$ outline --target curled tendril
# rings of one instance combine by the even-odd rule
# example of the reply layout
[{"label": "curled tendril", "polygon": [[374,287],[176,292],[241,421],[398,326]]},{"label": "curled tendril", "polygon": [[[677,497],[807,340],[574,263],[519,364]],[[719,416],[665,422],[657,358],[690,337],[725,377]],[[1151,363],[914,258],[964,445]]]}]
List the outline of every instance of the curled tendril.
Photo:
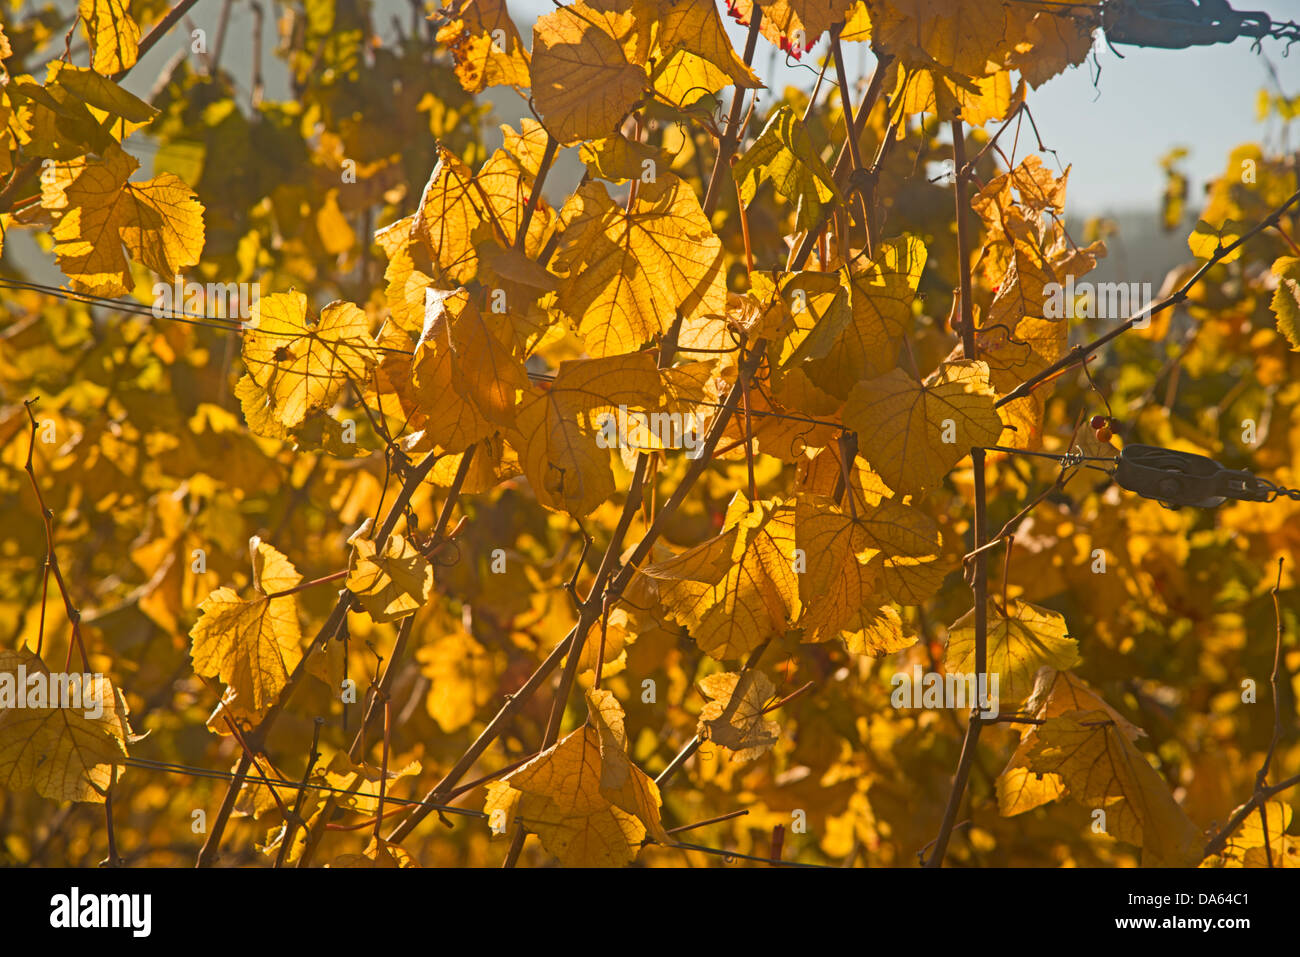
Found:
[{"label": "curled tendril", "polygon": [[806,451],[808,447],[805,437],[811,433],[817,426],[814,424],[809,424],[801,431],[795,434],[790,443],[789,450],[789,458],[793,459],[802,456]]},{"label": "curled tendril", "polygon": [[981,325],[977,330],[978,333],[987,333],[993,330],[1001,330],[1004,334],[1006,343],[1013,346],[1022,347],[1029,351],[1033,349],[1032,344],[1024,340],[1018,339],[1014,336],[1013,331],[1004,323],[993,323],[995,324]]}]

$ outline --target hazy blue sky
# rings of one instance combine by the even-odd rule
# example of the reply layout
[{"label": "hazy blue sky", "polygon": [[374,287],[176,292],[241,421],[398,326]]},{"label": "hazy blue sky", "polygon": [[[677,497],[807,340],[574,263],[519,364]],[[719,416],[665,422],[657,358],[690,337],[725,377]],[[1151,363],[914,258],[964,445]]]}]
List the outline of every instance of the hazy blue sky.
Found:
[{"label": "hazy blue sky", "polygon": [[[1094,87],[1095,68],[1087,65],[1064,72],[1031,94],[1030,103],[1046,144],[1059,152],[1062,163],[1071,164],[1070,209],[1076,215],[1154,205],[1164,183],[1157,159],[1173,145],[1184,145],[1191,151],[1185,166],[1193,181],[1193,198],[1205,180],[1219,173],[1231,147],[1265,134],[1254,113],[1256,92],[1269,81],[1264,57],[1272,62],[1287,93],[1300,94],[1300,46],[1287,58],[1280,43],[1266,40],[1262,56],[1252,52],[1248,40],[1229,45],[1174,51],[1122,47],[1123,59],[1104,46],[1099,53],[1100,79]],[[251,15],[246,0],[236,0],[223,64],[246,83],[249,75]],[[806,70],[788,68],[772,45],[761,39],[755,68],[775,92],[790,82],[809,89],[815,76]],[[188,41],[187,35],[180,33],[159,46],[133,73],[131,87],[146,92],[162,63]],[[534,18],[554,8],[550,0],[511,0],[509,5],[529,45]],[[1300,19],[1300,0],[1235,0],[1241,9],[1265,9],[1276,19]],[[376,0],[374,23],[389,36],[394,14],[409,23],[408,0]],[[200,0],[192,15],[196,25],[210,27],[216,20],[222,0]],[[854,51],[848,55],[851,78],[872,67],[870,54]],[[725,17],[737,48],[742,48],[744,29]],[[269,95],[283,94],[283,81],[269,74]],[[263,49],[273,49],[274,25],[268,21]],[[816,63],[820,48],[803,59]]]}]

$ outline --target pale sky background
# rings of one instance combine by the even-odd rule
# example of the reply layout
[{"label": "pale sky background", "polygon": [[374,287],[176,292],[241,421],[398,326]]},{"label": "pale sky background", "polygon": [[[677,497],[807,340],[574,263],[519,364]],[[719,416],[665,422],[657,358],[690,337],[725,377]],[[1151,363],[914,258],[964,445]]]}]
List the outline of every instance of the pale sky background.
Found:
[{"label": "pale sky background", "polygon": [[[1172,51],[1120,46],[1123,58],[1102,45],[1095,61],[1067,71],[1031,93],[1029,101],[1046,145],[1057,150],[1062,164],[1072,164],[1068,210],[1076,216],[1156,207],[1164,183],[1158,159],[1176,144],[1190,149],[1183,168],[1190,175],[1193,207],[1206,180],[1220,173],[1229,151],[1240,143],[1278,134],[1256,120],[1257,90],[1270,84],[1267,62],[1271,62],[1285,92],[1300,95],[1300,44],[1285,58],[1282,42],[1264,41],[1262,55],[1252,52],[1249,40],[1238,40],[1232,44]],[[251,71],[252,14],[247,0],[235,0],[222,65],[235,76],[245,94]],[[789,83],[810,90],[816,74],[803,66],[786,67],[783,55],[761,37],[754,67],[771,89],[768,101]],[[189,28],[176,30],[135,68],[127,84],[135,93],[147,94],[163,63],[189,42]],[[268,97],[288,95],[285,74],[271,54],[276,41],[275,21],[268,16],[263,41]],[[375,0],[373,21],[386,37],[394,36],[393,17],[409,25],[411,12],[408,0]],[[529,46],[535,18],[555,8],[549,0],[510,0],[509,6]],[[1264,9],[1276,20],[1300,20],[1300,0],[1234,0],[1238,9]],[[199,0],[189,15],[193,25],[214,31],[223,0]],[[863,44],[845,44],[851,82],[872,69],[872,59]],[[743,49],[745,29],[724,16],[737,50]],[[825,41],[804,57],[803,64],[815,64],[826,46]],[[514,122],[518,115],[507,99],[497,99],[510,105],[511,114],[497,119]],[[1300,145],[1300,131],[1293,131],[1291,149]],[[58,0],[72,10],[76,0]],[[1102,68],[1094,85],[1097,64]]]}]

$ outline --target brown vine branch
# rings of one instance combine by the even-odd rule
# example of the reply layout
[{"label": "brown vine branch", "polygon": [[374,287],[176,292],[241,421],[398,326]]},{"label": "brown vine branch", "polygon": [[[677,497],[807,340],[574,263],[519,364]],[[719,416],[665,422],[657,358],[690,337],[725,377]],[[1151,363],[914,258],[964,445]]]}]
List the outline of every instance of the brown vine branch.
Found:
[{"label": "brown vine branch", "polygon": [[[852,132],[859,128],[854,112],[840,38],[843,24],[839,23],[831,30],[830,37],[831,51],[835,62],[838,85],[842,102],[846,133],[846,145],[849,153],[851,178],[866,173],[860,152],[859,137]],[[871,205],[863,190],[854,189],[853,193],[858,201],[865,233],[865,246],[868,258],[874,258],[874,229],[871,219]],[[864,112],[869,108],[864,105]]]},{"label": "brown vine branch", "polygon": [[[966,220],[966,187],[969,181],[969,170],[966,163],[964,126],[960,119],[954,119],[952,125],[961,325],[963,356],[968,359],[977,358],[973,312],[969,238]],[[985,523],[986,519],[985,450],[976,448],[971,450],[975,505],[973,532],[974,573],[973,577],[975,642],[975,675],[985,675],[987,668],[987,560]],[[925,862],[926,867],[941,867],[978,746],[982,723],[981,711],[977,702],[972,709],[956,772],[933,853]]]},{"label": "brown vine branch", "polygon": [[[720,195],[724,171],[729,171],[731,157],[739,144],[741,123],[746,92],[744,88],[737,87],[734,94],[730,112],[719,146],[718,151],[702,205],[705,218],[710,219],[716,210]],[[762,9],[755,5],[752,13],[744,51],[744,61],[747,66],[752,63],[762,18]]]},{"label": "brown vine branch", "polygon": [[[89,671],[88,659],[80,629],[81,615],[72,600],[61,570],[55,548],[55,538],[53,524],[53,512],[47,507],[34,470],[34,451],[39,425],[31,408],[38,396],[23,402],[30,421],[29,448],[24,467],[37,500],[44,529],[47,547],[45,565],[47,573],[52,572],[63,601],[65,612],[72,629],[72,640],[69,645],[66,662],[71,662],[72,647],[76,647],[80,653],[83,670]],[[43,642],[45,594],[42,595],[41,632]]]},{"label": "brown vine branch", "polygon": [[[854,117],[850,137],[854,139],[861,137],[866,121],[883,92],[885,75],[892,60],[890,55],[877,52],[877,67]],[[817,224],[805,234],[791,262],[800,264],[792,269],[802,268],[814,249],[819,235],[832,212],[828,206],[822,213]],[[852,163],[848,139],[842,146],[832,171],[832,177],[837,187],[843,191],[849,181]],[[865,171],[868,179],[877,177],[889,143],[893,139],[887,130],[871,169]],[[851,129],[846,123],[846,131]]]},{"label": "brown vine branch", "polygon": [[308,789],[307,786],[317,762],[321,756],[318,749],[320,735],[324,722],[319,716],[314,723],[313,738],[308,760],[302,779],[301,785],[298,789],[291,814],[286,816],[285,828],[274,866],[276,868],[282,867],[292,846],[301,817],[302,806]]},{"label": "brown vine branch", "polygon": [[523,250],[531,220],[541,196],[544,185],[558,148],[558,142],[548,131],[546,143],[538,172],[527,201],[513,245],[516,250]]}]

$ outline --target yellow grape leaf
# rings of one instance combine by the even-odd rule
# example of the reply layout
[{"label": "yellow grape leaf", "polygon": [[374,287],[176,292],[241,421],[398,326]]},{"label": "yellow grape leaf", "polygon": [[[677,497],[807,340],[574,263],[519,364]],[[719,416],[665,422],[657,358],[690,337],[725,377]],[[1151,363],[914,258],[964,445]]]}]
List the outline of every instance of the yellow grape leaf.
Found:
[{"label": "yellow grape leaf", "polygon": [[784,634],[801,612],[799,584],[795,566],[795,509],[778,501],[752,505],[738,492],[729,510],[724,533],[670,559],[645,566],[638,574],[672,621],[685,626],[702,651],[719,661],[743,657],[767,639]]},{"label": "yellow grape leaf", "polygon": [[552,135],[562,144],[609,136],[640,98],[648,82],[645,68],[648,41],[638,28],[638,12],[646,25],[652,18],[636,4],[620,5],[604,0],[576,1],[538,19],[533,30],[532,84],[534,101]]},{"label": "yellow grape leaf", "polygon": [[1243,866],[1254,868],[1283,868],[1300,869],[1300,839],[1289,835],[1282,835],[1278,840],[1271,842],[1268,848],[1262,846],[1247,848],[1242,858]]},{"label": "yellow grape leaf", "polygon": [[652,77],[655,98],[684,111],[704,97],[724,88],[730,81],[728,75],[708,61],[684,49],[679,49],[665,57],[656,68]]},{"label": "yellow grape leaf", "polygon": [[[1282,843],[1291,824],[1294,812],[1290,805],[1282,801],[1269,800],[1263,803],[1267,820],[1267,842],[1276,850]],[[1265,828],[1260,819],[1259,809],[1255,808],[1229,838],[1227,847],[1242,850],[1253,848],[1263,848],[1266,842]],[[1232,817],[1239,809],[1234,809]]]},{"label": "yellow grape leaf", "polygon": [[634,141],[620,134],[585,143],[580,148],[580,157],[593,175],[611,182],[622,182],[632,179],[639,179],[647,169],[667,169],[670,164],[665,154],[650,145]]},{"label": "yellow grape leaf", "polygon": [[742,673],[727,672],[710,675],[698,682],[701,691],[709,700],[699,714],[698,732],[702,740],[712,741],[733,752],[735,760],[748,761],[758,757],[770,749],[778,739],[780,728],[777,723],[766,719],[763,708],[775,698],[775,687],[764,673],[752,669]]},{"label": "yellow grape leaf", "polygon": [[434,266],[453,282],[462,283],[473,279],[479,266],[472,235],[483,221],[485,204],[481,194],[475,188],[473,175],[467,166],[441,145],[438,149],[438,160],[423,191],[417,211],[379,230],[374,237],[392,260],[408,243],[420,244]]},{"label": "yellow grape leaf", "polygon": [[839,200],[840,195],[829,170],[818,154],[800,119],[791,107],[783,106],[774,112],[758,137],[734,165],[733,172],[742,199],[747,205],[753,201],[761,180],[770,179],[779,196],[795,204],[796,229],[809,230],[819,221],[823,208]]},{"label": "yellow grape leaf", "polygon": [[1018,70],[1031,87],[1038,87],[1067,68],[1084,62],[1093,45],[1098,20],[1088,20],[1082,15],[1085,4],[1097,7],[1101,0],[1086,0],[1071,7],[1072,16],[1057,16],[1053,10],[1041,9],[1027,24],[1023,40],[1017,44],[1007,64],[1012,68]]},{"label": "yellow grape leaf", "polygon": [[890,605],[883,605],[876,609],[863,608],[854,613],[840,632],[849,651],[853,654],[880,657],[905,649],[917,643],[917,634],[906,629],[898,611]]},{"label": "yellow grape leaf", "polygon": [[253,712],[263,712],[275,703],[290,674],[301,659],[301,635],[295,600],[292,596],[269,597],[297,586],[302,577],[284,555],[255,536],[250,539],[254,586],[259,596],[243,601],[233,589],[224,586],[213,591],[199,607],[202,614],[190,632],[195,673],[220,679],[230,687],[241,705]]},{"label": "yellow grape leaf", "polygon": [[[1013,391],[1018,385],[1047,368],[1048,364],[1028,341],[1008,333],[1006,326],[978,329],[976,339],[978,353],[990,370],[990,381],[996,392],[1003,394]],[[1005,444],[1017,448],[1035,450],[1042,448],[1042,424],[1050,389],[1044,386],[1002,407],[999,412],[1007,426],[1016,430],[1005,439]],[[1067,322],[1050,323],[1064,330]],[[1030,319],[1026,323],[1048,325],[1042,321]],[[954,348],[954,358],[960,354]]]},{"label": "yellow grape leaf", "polygon": [[694,0],[674,0],[660,16],[655,68],[653,79],[656,91],[680,107],[688,106],[704,95],[713,94],[729,83],[746,90],[764,86],[750,67],[737,55],[728,38],[715,5]]},{"label": "yellow grape leaf", "polygon": [[881,566],[880,583],[885,596],[900,604],[924,605],[938,591],[943,580],[953,567],[953,562],[942,554],[942,538],[938,525],[925,511],[892,498],[880,501],[876,506],[863,510],[860,521],[869,542],[880,553],[870,561]]},{"label": "yellow grape leaf", "polygon": [[762,320],[750,334],[768,339],[776,359],[773,364],[789,369],[804,361],[820,359],[830,353],[837,337],[851,320],[847,293],[837,273],[809,271],[791,273],[782,271],[768,272],[755,271],[751,275],[752,286],[751,293],[765,308]]},{"label": "yellow grape leaf", "polygon": [[352,763],[345,752],[335,752],[326,768],[317,767],[313,777],[334,789],[334,799],[340,807],[362,812],[374,810],[381,783],[385,782],[386,791],[391,795],[394,782],[417,775],[422,771],[422,764],[418,761],[412,761],[398,768],[389,767],[385,776],[378,767],[363,763],[359,765]]},{"label": "yellow grape leaf", "polygon": [[1040,10],[1032,6],[991,4],[985,0],[867,0],[872,26],[874,47],[894,54],[904,65],[930,67],[936,64],[965,77],[981,77],[996,70],[1024,39],[1027,28]]},{"label": "yellow grape leaf", "polygon": [[426,700],[426,710],[445,732],[454,732],[468,725],[480,709],[489,703],[498,692],[497,667],[492,653],[461,628],[453,630],[417,650],[416,657],[421,666],[421,673],[431,681]]},{"label": "yellow grape leaf", "polygon": [[[1070,673],[1044,668],[1037,675],[1033,692],[1024,710],[1031,716],[1040,721],[1077,710],[1101,710],[1106,712],[1130,740],[1143,736],[1145,732],[1130,723],[1100,698],[1083,680]],[[1013,816],[1058,799],[1064,791],[1064,782],[1055,774],[1031,771],[1028,767],[1028,752],[1035,745],[1038,725],[1024,726],[1019,745],[997,782],[999,809],[1002,816]]]},{"label": "yellow grape leaf", "polygon": [[975,447],[995,446],[1004,426],[995,408],[987,364],[974,359],[945,363],[923,384],[898,367],[883,375],[856,385],[848,396],[842,415],[845,425],[858,433],[859,453],[891,488],[903,493],[914,493],[938,485],[952,468]]},{"label": "yellow grape leaf", "polygon": [[514,335],[507,316],[481,312],[464,288],[447,291],[429,289],[426,293],[426,318],[423,332],[416,347],[412,365],[412,380],[417,406],[424,416],[423,427],[430,441],[447,451],[463,451],[468,445],[492,433],[496,427],[510,427],[515,421],[517,393],[530,387],[522,361],[514,352]]},{"label": "yellow grape leaf", "polygon": [[55,83],[88,105],[125,120],[134,125],[144,124],[159,115],[160,111],[141,100],[110,79],[92,70],[69,65],[60,61],[50,63],[46,86]]},{"label": "yellow grape leaf", "polygon": [[[1188,239],[1188,245],[1193,255],[1206,260],[1212,259],[1220,248],[1225,248],[1240,239],[1247,228],[1230,218],[1217,227],[1202,219],[1197,221],[1194,229]],[[1243,249],[1239,247],[1219,259],[1220,263],[1230,263],[1239,258]]]},{"label": "yellow grape leaf", "polygon": [[609,356],[630,352],[669,328],[678,309],[685,318],[724,311],[726,294],[722,278],[722,244],[706,220],[692,188],[677,177],[662,172],[653,183],[641,183],[630,212],[612,201],[602,183],[586,183],[570,200],[562,214],[569,225],[553,268],[568,277],[561,282],[556,305],[574,324],[592,356]]},{"label": "yellow grape leaf", "polygon": [[879,551],[863,524],[844,512],[829,499],[815,496],[800,496],[795,505],[795,567],[803,612],[797,624],[804,632],[803,642],[821,642],[837,637],[853,616],[866,605],[872,611],[880,605],[878,564],[869,562]]},{"label": "yellow grape leaf", "polygon": [[1116,839],[1143,847],[1142,866],[1188,867],[1200,862],[1204,843],[1199,830],[1171,795],[1167,784],[1134,745],[1119,723],[1104,709],[1070,711],[1049,719],[1038,729],[1026,759],[1029,771],[1058,775],[1067,797],[1086,806],[1105,811],[1105,832]]},{"label": "yellow grape leaf", "polygon": [[671,843],[660,822],[658,786],[627,757],[622,708],[608,691],[588,691],[588,722],[517,770],[490,785],[484,807],[494,831],[506,831],[515,824],[539,836],[544,847],[566,867],[604,867],[625,865],[633,859],[647,835],[660,843]]},{"label": "yellow grape leaf", "polygon": [[[763,13],[759,28],[766,40],[798,56],[811,49],[825,31],[838,23],[843,23],[855,6],[854,0],[756,0]],[[731,4],[746,23],[753,18],[754,0],[736,0]]]},{"label": "yellow grape leaf", "polygon": [[106,76],[131,67],[136,63],[141,32],[139,26],[128,12],[130,0],[79,0],[78,15],[84,24],[92,54],[92,67],[95,72]]},{"label": "yellow grape leaf", "polygon": [[851,319],[826,357],[812,363],[810,371],[821,388],[840,398],[845,398],[859,381],[884,374],[896,366],[903,337],[912,325],[912,305],[927,255],[925,247],[918,237],[910,237],[878,243],[874,262],[862,257],[853,260],[848,269],[849,300]]},{"label": "yellow grape leaf", "polygon": [[864,461],[855,456],[850,462],[846,471],[842,463],[842,451],[836,441],[828,446],[818,451],[810,459],[805,456],[798,464],[797,487],[801,491],[828,496],[832,496],[848,474],[848,480],[856,496],[856,503],[872,508],[893,493]]},{"label": "yellow grape leaf", "polygon": [[971,78],[948,69],[936,61],[927,69],[910,71],[901,67],[894,95],[905,113],[926,113],[941,117],[951,117],[956,114],[969,125],[981,126],[991,120],[1003,119],[1009,115],[1013,106],[1024,98],[1025,90],[1023,83],[1013,94],[1009,71],[999,71],[988,76]]},{"label": "yellow grape leaf", "polygon": [[[530,172],[519,158],[503,148],[494,152],[475,177],[475,189],[472,198],[487,203],[487,225],[495,232],[498,227],[502,234],[497,237],[499,243],[481,243],[477,251],[480,257],[489,259],[503,254],[501,247],[512,244],[521,224],[522,216],[533,192],[534,173]],[[556,222],[555,210],[540,196],[535,202],[534,214],[529,223],[528,236],[522,251],[527,258],[537,257],[549,238]],[[531,269],[544,274],[545,270],[534,262]],[[485,276],[480,275],[480,282],[488,286]]]},{"label": "yellow grape leaf", "polygon": [[[1045,665],[1062,672],[1080,664],[1076,640],[1068,636],[1065,619],[1057,613],[1026,602],[1012,600],[1003,614],[991,612],[988,617],[987,654],[987,672],[998,677],[998,697],[1006,710],[1016,707],[1030,697],[1038,670]],[[974,613],[973,609],[953,624],[949,630],[945,667],[950,674],[970,674],[975,672],[975,642]]]},{"label": "yellow grape leaf", "polygon": [[1300,351],[1300,258],[1292,257],[1280,257],[1272,265],[1272,274],[1279,280],[1270,304],[1277,319],[1277,327],[1290,344],[1293,351]]},{"label": "yellow grape leaf", "polygon": [[294,291],[263,297],[253,305],[250,321],[245,324],[243,359],[254,382],[265,391],[272,404],[271,414],[286,428],[296,428],[311,413],[333,406],[346,382],[364,385],[379,356],[364,312],[352,303],[337,301],[324,307],[317,322],[303,293]]},{"label": "yellow grape leaf", "polygon": [[89,160],[63,188],[42,192],[41,206],[54,212],[58,219],[52,231],[60,266],[78,291],[109,297],[127,294],[133,287],[127,254],[167,280],[198,262],[204,243],[203,208],[187,185],[173,174],[164,173],[143,182],[128,182],[140,163],[115,145],[98,160]]},{"label": "yellow grape leaf", "polygon": [[337,256],[348,251],[356,244],[356,234],[340,208],[338,202],[339,189],[332,189],[327,191],[315,216],[316,230],[325,251],[332,256]]},{"label": "yellow grape leaf", "polygon": [[103,676],[52,674],[39,657],[25,647],[16,651],[0,650],[0,787],[12,792],[30,786],[43,796],[56,801],[103,803],[108,789],[115,783],[128,755],[127,745],[140,739],[129,728],[127,704],[119,691]]},{"label": "yellow grape leaf", "polygon": [[511,444],[518,450],[522,469],[529,479],[539,502],[549,508],[566,511],[577,517],[586,516],[615,492],[609,456],[619,439],[597,421],[601,414],[625,405],[631,412],[657,409],[662,397],[662,382],[652,354],[644,352],[606,358],[564,361],[550,386],[526,393],[517,415],[516,428],[508,433]]},{"label": "yellow grape leaf", "polygon": [[865,0],[856,0],[846,17],[846,21],[841,36],[841,41],[869,42],[871,38],[871,24],[870,13]]},{"label": "yellow grape leaf", "polygon": [[434,578],[432,564],[399,534],[390,534],[382,553],[378,553],[376,544],[367,537],[371,531],[372,520],[368,519],[348,541],[353,547],[345,586],[355,595],[372,619],[379,622],[395,621],[415,612],[427,601],[432,591]]},{"label": "yellow grape leaf", "polygon": [[589,675],[593,678],[599,661],[602,676],[607,677],[624,671],[626,660],[625,649],[636,641],[636,635],[631,629],[631,621],[626,608],[616,608],[593,627],[579,657],[578,668],[579,675]]},{"label": "yellow grape leaf", "polygon": [[505,0],[460,0],[441,12],[449,21],[439,28],[435,40],[448,48],[454,60],[456,74],[463,88],[470,94],[481,93],[487,86],[506,85],[526,88],[531,85],[529,74],[529,56],[523,45],[519,32],[509,14]]},{"label": "yellow grape leaf", "polygon": [[[1016,167],[993,178],[980,190],[971,206],[983,217],[992,235],[1000,239],[1007,236],[1001,219],[1013,219],[1023,223],[1025,210],[1035,213],[1051,210],[1061,214],[1064,210],[1070,167],[1059,178],[1047,168],[1037,154],[1031,152]],[[1012,190],[1018,202],[1013,199]]]}]

